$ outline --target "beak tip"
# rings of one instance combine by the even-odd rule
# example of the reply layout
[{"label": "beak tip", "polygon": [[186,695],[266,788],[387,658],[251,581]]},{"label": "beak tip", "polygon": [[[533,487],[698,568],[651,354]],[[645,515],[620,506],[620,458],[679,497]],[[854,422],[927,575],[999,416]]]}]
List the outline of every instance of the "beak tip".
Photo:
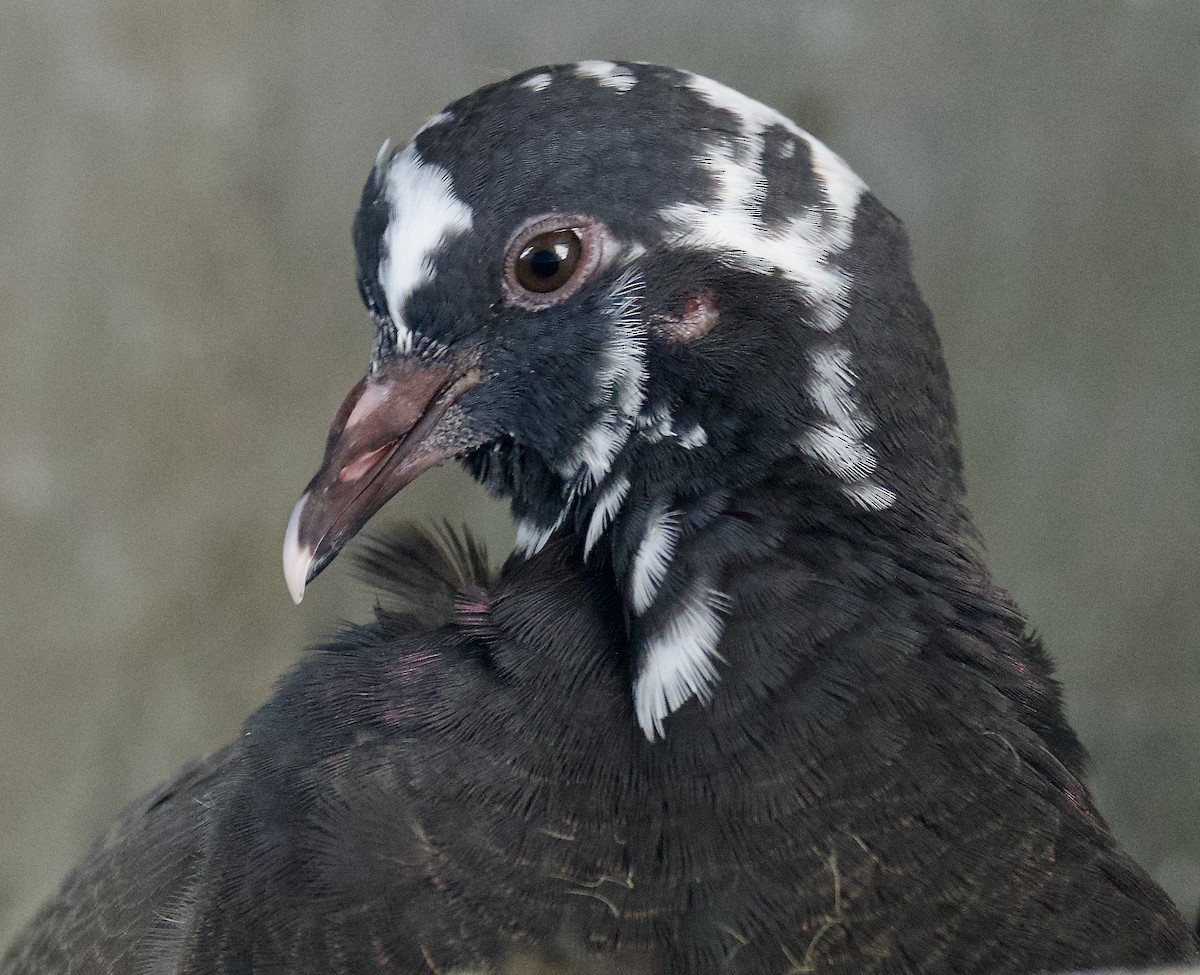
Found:
[{"label": "beak tip", "polygon": [[291,597],[295,605],[299,605],[302,601],[306,583],[302,576],[293,576],[285,571],[285,575],[287,575],[287,586]]},{"label": "beak tip", "polygon": [[307,493],[294,506],[286,528],[283,549],[283,567],[286,584],[294,603],[298,605],[302,601],[314,557],[314,551],[310,546],[302,545],[299,540],[299,524],[301,515],[308,499]]}]

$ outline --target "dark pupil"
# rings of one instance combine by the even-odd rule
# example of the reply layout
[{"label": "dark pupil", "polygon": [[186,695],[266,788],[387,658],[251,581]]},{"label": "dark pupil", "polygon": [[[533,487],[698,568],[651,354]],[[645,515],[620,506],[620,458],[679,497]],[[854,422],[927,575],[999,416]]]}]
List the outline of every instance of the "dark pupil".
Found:
[{"label": "dark pupil", "polygon": [[558,272],[561,262],[567,258],[568,250],[566,243],[559,243],[552,249],[541,249],[534,252],[529,258],[530,271],[538,278],[551,278]]},{"label": "dark pupil", "polygon": [[571,279],[579,264],[581,253],[581,242],[578,232],[573,229],[561,229],[540,234],[532,238],[519,252],[514,269],[518,284],[528,291],[538,294],[546,294],[559,289]]}]

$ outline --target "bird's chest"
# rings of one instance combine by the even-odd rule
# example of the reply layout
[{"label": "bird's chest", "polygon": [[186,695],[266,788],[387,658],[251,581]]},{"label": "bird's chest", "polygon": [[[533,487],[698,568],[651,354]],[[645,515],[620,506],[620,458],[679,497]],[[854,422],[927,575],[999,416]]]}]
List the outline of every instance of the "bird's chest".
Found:
[{"label": "bird's chest", "polygon": [[[587,805],[536,809],[517,815],[499,812],[473,817],[471,830],[444,813],[423,826],[426,840],[439,854],[430,876],[443,917],[456,917],[455,949],[441,948],[438,971],[485,969],[489,971],[642,975],[774,972],[785,975],[811,970],[819,957],[824,970],[837,971],[839,960],[851,960],[845,933],[866,892],[879,888],[881,864],[864,839],[830,830],[819,839],[797,823],[735,820],[703,808],[631,801],[625,808],[594,795]],[[881,930],[873,951],[888,953],[887,933]],[[858,935],[868,934],[869,923],[857,924]]]}]

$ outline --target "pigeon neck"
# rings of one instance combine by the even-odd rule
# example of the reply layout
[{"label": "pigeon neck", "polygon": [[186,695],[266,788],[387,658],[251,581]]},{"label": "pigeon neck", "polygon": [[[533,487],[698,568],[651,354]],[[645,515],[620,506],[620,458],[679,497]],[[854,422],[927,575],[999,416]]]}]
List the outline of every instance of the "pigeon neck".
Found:
[{"label": "pigeon neck", "polygon": [[686,497],[662,495],[629,500],[613,518],[607,537],[616,589],[623,603],[629,637],[637,718],[648,739],[666,736],[668,718],[696,701],[710,714],[762,710],[762,698],[825,666],[820,649],[844,634],[890,623],[877,614],[898,578],[946,579],[948,592],[968,576],[983,603],[999,598],[973,551],[969,523],[957,505],[947,505],[945,515],[915,532],[903,528],[908,513],[902,506],[884,513],[857,508],[803,465],[795,465],[753,484]]}]

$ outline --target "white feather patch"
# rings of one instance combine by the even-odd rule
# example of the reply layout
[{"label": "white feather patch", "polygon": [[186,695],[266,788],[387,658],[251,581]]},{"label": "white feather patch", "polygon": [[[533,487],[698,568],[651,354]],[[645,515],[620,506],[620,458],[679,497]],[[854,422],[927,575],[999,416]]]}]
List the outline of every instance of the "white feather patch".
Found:
[{"label": "white feather patch", "polygon": [[728,596],[708,584],[707,580],[699,579],[664,624],[661,630],[646,641],[643,664],[634,683],[634,705],[638,722],[649,741],[664,735],[663,724],[668,715],[692,698],[706,700],[718,678],[717,664],[724,662],[717,649],[724,627],[722,618],[729,610]]},{"label": "white feather patch", "polygon": [[807,454],[845,483],[842,492],[858,505],[868,510],[884,510],[895,501],[895,492],[867,479],[877,469],[877,459],[864,436],[874,427],[871,421],[860,409],[854,395],[856,378],[852,369],[850,351],[837,345],[814,351],[811,356],[812,375],[808,384],[809,397],[830,422],[817,425],[800,437],[799,446]]},{"label": "white feather patch", "polygon": [[454,117],[452,113],[445,111],[436,114],[431,117],[423,124],[419,128],[414,134],[413,138],[430,129],[453,120]]},{"label": "white feather patch", "polygon": [[573,478],[579,492],[586,492],[606,476],[613,461],[627,439],[620,416],[616,412],[610,410],[583,432],[572,456],[572,460],[564,474],[569,478]]},{"label": "white feather patch", "polygon": [[589,523],[585,538],[584,557],[586,559],[619,510],[630,488],[630,479],[623,474],[606,484],[596,501]]},{"label": "white feather patch", "polygon": [[538,73],[528,78],[521,83],[522,87],[527,88],[535,92],[541,92],[551,84],[552,76],[548,73]]},{"label": "white feather patch", "polygon": [[611,310],[609,316],[612,327],[606,344],[604,361],[598,374],[597,385],[602,393],[616,392],[618,408],[632,420],[641,408],[644,398],[645,374],[646,331],[642,316],[642,295],[645,283],[636,269],[630,269],[618,279],[608,298]]},{"label": "white feather patch", "polygon": [[631,605],[634,613],[640,615],[653,604],[674,556],[680,533],[679,512],[659,508],[651,516],[634,558],[629,580]]},{"label": "white feather patch", "polygon": [[657,443],[666,438],[675,436],[673,425],[673,419],[670,408],[661,404],[648,411],[640,413],[635,420],[635,424],[642,438],[651,443]]},{"label": "white feather patch", "polygon": [[[662,215],[681,229],[684,244],[710,248],[716,245],[741,256],[747,266],[767,272],[776,269],[799,286],[813,308],[812,326],[834,334],[846,320],[851,283],[851,275],[832,261],[852,243],[854,214],[866,186],[838,155],[785,117],[741,93],[706,78],[693,76],[688,85],[710,104],[731,113],[741,124],[738,138],[717,136],[698,161],[712,172],[718,193],[714,205],[679,204],[667,209]],[[833,347],[813,352],[809,395],[827,422],[818,422],[799,437],[799,447],[843,482],[843,491],[857,504],[872,511],[887,508],[896,499],[893,491],[869,479],[879,464],[864,435],[873,427],[854,397],[855,378],[848,348]],[[763,162],[766,130],[779,125],[792,137],[781,146],[780,158],[793,158],[798,140],[806,142],[811,169],[823,192],[825,203],[800,209],[789,218],[766,225],[762,217],[762,201],[766,191]]]},{"label": "white feather patch", "polygon": [[848,349],[840,347],[832,347],[815,351],[810,359],[813,372],[809,385],[809,392],[816,406],[840,428],[858,434],[866,433],[873,427],[872,423],[860,410],[853,394],[856,378],[851,365],[851,355]]},{"label": "white feather patch", "polygon": [[515,545],[515,550],[526,558],[530,558],[542,549],[563,522],[570,506],[569,503],[551,526],[545,526],[530,520],[521,520],[517,525]]},{"label": "white feather patch", "polygon": [[895,502],[897,497],[895,492],[889,488],[872,482],[867,482],[862,484],[848,485],[842,488],[843,493],[851,500],[865,509],[872,511],[880,511],[891,507]]},{"label": "white feather patch", "polygon": [[[825,331],[833,331],[844,321],[850,276],[830,263],[829,258],[849,246],[854,214],[865,184],[834,152],[781,114],[737,91],[701,76],[692,76],[688,86],[714,106],[730,112],[742,123],[739,137],[716,136],[698,162],[712,172],[719,193],[710,207],[685,202],[666,208],[661,215],[681,230],[681,244],[706,248],[719,247],[742,257],[747,266],[765,272],[777,269],[801,288],[814,306],[815,326]],[[766,189],[763,173],[764,133],[771,126],[780,126],[808,145],[814,173],[822,185],[828,205],[810,207],[768,228],[762,220],[762,203]]]},{"label": "white feather patch", "polygon": [[846,481],[857,482],[865,480],[876,468],[876,461],[868,446],[851,433],[833,424],[821,424],[804,433],[801,443],[802,449],[839,478]]},{"label": "white feather patch", "polygon": [[586,60],[580,62],[575,66],[576,74],[581,77],[590,77],[596,79],[601,86],[612,88],[619,92],[627,92],[637,84],[637,78],[630,68],[607,61],[599,60]]},{"label": "white feather patch", "polygon": [[446,241],[471,229],[473,220],[472,209],[454,193],[449,172],[443,168],[423,161],[411,143],[387,166],[385,195],[390,207],[390,219],[384,234],[384,256],[379,267],[379,277],[396,331],[397,352],[410,352],[414,342],[413,332],[403,320],[404,305],[415,290],[434,279],[433,255]]},{"label": "white feather patch", "polygon": [[679,435],[679,444],[686,449],[695,449],[704,446],[708,443],[708,437],[707,432],[703,426],[697,423],[689,429]]},{"label": "white feather patch", "polygon": [[574,479],[576,488],[583,491],[602,481],[608,474],[615,458],[627,442],[643,403],[646,378],[645,356],[647,336],[641,313],[642,279],[634,268],[619,279],[608,296],[607,328],[591,404],[601,408],[601,414],[582,435],[569,463],[562,471],[565,478]]}]

